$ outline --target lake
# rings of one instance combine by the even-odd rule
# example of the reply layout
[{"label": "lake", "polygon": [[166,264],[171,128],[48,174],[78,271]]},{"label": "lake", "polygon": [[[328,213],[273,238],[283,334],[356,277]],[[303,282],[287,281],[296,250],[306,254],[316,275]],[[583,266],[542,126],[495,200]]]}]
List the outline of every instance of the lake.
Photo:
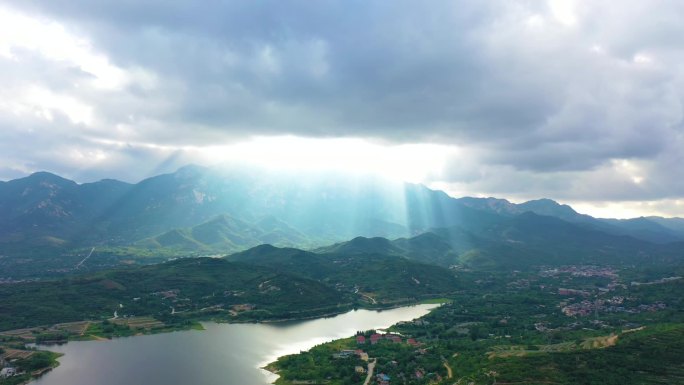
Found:
[{"label": "lake", "polygon": [[45,349],[66,354],[59,359],[60,366],[31,384],[40,385],[185,385],[189,384],[208,385],[269,385],[277,376],[259,368],[283,355],[297,353],[324,342],[354,335],[356,331],[386,328],[398,322],[411,320],[424,315],[439,305],[426,304],[381,311],[357,310],[333,317],[284,323],[234,324],[203,323],[205,331],[185,331],[114,339],[110,341],[92,341],[72,342],[59,346],[50,346]]}]

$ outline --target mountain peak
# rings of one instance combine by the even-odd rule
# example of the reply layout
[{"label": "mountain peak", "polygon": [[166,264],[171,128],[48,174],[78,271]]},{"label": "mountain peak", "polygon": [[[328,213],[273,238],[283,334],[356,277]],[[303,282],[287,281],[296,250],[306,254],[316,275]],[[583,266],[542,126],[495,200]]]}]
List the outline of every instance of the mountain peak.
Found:
[{"label": "mountain peak", "polygon": [[545,198],[541,198],[543,199],[531,200],[518,205],[519,208],[525,211],[532,211],[540,215],[554,216],[568,220],[576,220],[581,214],[577,213],[573,208],[567,205],[559,203],[551,199]]},{"label": "mountain peak", "polygon": [[397,254],[399,250],[394,246],[390,240],[380,237],[373,237],[371,238],[360,236],[348,241],[335,244],[330,246],[317,249],[316,252],[327,253],[359,254],[373,253],[390,254]]},{"label": "mountain peak", "polygon": [[555,207],[562,206],[566,206],[568,205],[563,205],[552,199],[546,198],[538,198],[540,199],[535,199],[527,201],[521,204],[540,205],[542,205],[551,207],[551,206]]},{"label": "mountain peak", "polygon": [[492,211],[501,214],[515,214],[519,212],[519,210],[516,205],[505,199],[501,199],[492,197],[483,198],[469,197],[457,198],[460,203],[471,208],[481,210]]},{"label": "mountain peak", "polygon": [[176,170],[176,171],[172,174],[178,178],[192,178],[200,176],[206,173],[209,169],[206,167],[194,164],[190,164],[183,166]]},{"label": "mountain peak", "polygon": [[48,183],[62,185],[76,185],[77,183],[71,180],[62,177],[52,173],[44,171],[40,171],[31,174],[27,177],[18,180],[22,180],[35,183]]},{"label": "mountain peak", "polygon": [[364,245],[368,244],[383,245],[388,244],[391,242],[387,239],[382,237],[370,237],[358,236],[349,241],[350,244]]},{"label": "mountain peak", "polygon": [[268,252],[281,249],[277,247],[270,244],[262,244],[254,247],[250,249],[251,251],[256,252]]}]

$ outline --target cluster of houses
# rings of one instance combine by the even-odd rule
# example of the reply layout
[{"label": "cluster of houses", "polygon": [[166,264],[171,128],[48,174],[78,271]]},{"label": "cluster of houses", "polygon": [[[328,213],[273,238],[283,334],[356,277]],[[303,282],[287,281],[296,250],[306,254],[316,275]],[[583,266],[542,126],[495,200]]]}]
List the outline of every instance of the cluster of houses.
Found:
[{"label": "cluster of houses", "polygon": [[[369,336],[361,335],[357,335],[355,338],[357,345],[362,345],[369,344],[374,345],[384,341],[397,344],[405,343],[413,347],[419,347],[423,344],[412,338],[403,339],[400,335],[389,333],[382,334],[374,333]],[[368,354],[361,349],[348,349],[346,350],[342,350],[332,355],[333,359],[339,359],[357,356],[364,361],[370,360]],[[375,379],[378,385],[390,385],[390,376],[384,373],[379,373],[375,375]],[[361,374],[366,373],[366,369],[362,366],[355,366],[355,372]],[[416,371],[416,378],[421,378],[424,376],[424,372],[420,371]]]},{"label": "cluster of houses", "polygon": [[541,276],[555,276],[561,274],[568,274],[574,277],[601,277],[613,279],[619,278],[617,272],[614,268],[589,265],[584,265],[576,266],[566,266],[555,268],[542,269],[540,273]]},{"label": "cluster of houses", "polygon": [[649,304],[641,304],[636,307],[630,308],[622,306],[625,298],[620,296],[616,296],[609,299],[601,299],[593,301],[586,300],[568,305],[561,303],[562,308],[561,309],[566,316],[588,316],[594,313],[601,312],[616,313],[620,312],[634,314],[645,312],[653,312],[665,309],[667,307],[664,303],[660,302]]},{"label": "cluster of houses", "polygon": [[[377,333],[373,333],[369,335],[360,334],[355,337],[356,345],[363,345],[367,344],[374,345],[383,342],[397,344],[406,343],[412,347],[419,348],[424,344],[413,338],[404,338],[400,335],[391,333],[387,333],[381,334]],[[332,354],[333,359],[339,359],[357,356],[364,361],[369,361],[369,355],[361,349],[348,349]],[[374,376],[377,385],[390,385],[390,376],[385,373],[379,373]],[[422,369],[418,369],[414,374],[417,379],[423,378],[426,374]],[[361,374],[366,373],[367,369],[362,366],[355,366],[355,372]],[[416,351],[424,354],[425,350],[421,348]],[[396,360],[391,362],[396,365]]]},{"label": "cluster of houses", "polygon": [[390,376],[384,373],[380,373],[376,375],[376,380],[378,385],[389,385],[391,379]]},{"label": "cluster of houses", "polygon": [[583,290],[571,289],[563,288],[559,288],[558,290],[558,294],[564,296],[576,296],[589,297],[591,293],[587,291]]},{"label": "cluster of houses", "polygon": [[355,355],[359,357],[359,359],[363,360],[364,361],[368,361],[369,357],[367,353],[360,349],[355,349],[357,350],[342,350],[338,353],[334,353],[332,356],[334,359],[347,358],[351,357]]},{"label": "cluster of houses", "polygon": [[11,367],[5,367],[0,370],[0,379],[3,379],[8,378],[14,376],[18,374],[15,368]]},{"label": "cluster of houses", "polygon": [[[356,343],[360,345],[369,342],[372,346],[383,340],[388,340],[394,343],[403,343],[404,341],[400,335],[388,333],[384,334],[373,333],[375,334],[371,334],[369,338],[367,338],[363,335],[356,335]],[[406,343],[412,346],[417,347],[422,344],[412,338],[406,339]]]},{"label": "cluster of houses", "polygon": [[9,354],[5,352],[5,354],[0,355],[0,379],[4,379],[15,376],[20,374],[14,366],[13,367],[12,361],[14,361],[17,359],[10,360],[8,361]]},{"label": "cluster of houses", "polygon": [[654,285],[662,284],[682,279],[682,277],[678,276],[674,276],[672,277],[668,277],[648,282],[634,282],[636,281],[631,282],[632,287],[633,286]]}]

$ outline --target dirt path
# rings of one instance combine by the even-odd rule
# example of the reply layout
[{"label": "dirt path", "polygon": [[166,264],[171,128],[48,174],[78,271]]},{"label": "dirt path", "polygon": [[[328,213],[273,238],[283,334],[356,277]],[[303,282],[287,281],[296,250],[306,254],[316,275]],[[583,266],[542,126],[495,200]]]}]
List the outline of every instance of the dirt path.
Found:
[{"label": "dirt path", "polygon": [[443,364],[444,366],[447,370],[448,375],[447,378],[451,379],[453,377],[453,373],[452,369],[448,364],[446,361]]},{"label": "dirt path", "polygon": [[368,295],[361,293],[362,296],[368,299],[373,303],[371,304],[377,304],[377,301],[372,297]]},{"label": "dirt path", "polygon": [[368,371],[367,376],[365,380],[363,385],[368,385],[370,382],[372,378],[376,362],[376,361],[375,357],[372,362],[369,362],[368,367]]}]

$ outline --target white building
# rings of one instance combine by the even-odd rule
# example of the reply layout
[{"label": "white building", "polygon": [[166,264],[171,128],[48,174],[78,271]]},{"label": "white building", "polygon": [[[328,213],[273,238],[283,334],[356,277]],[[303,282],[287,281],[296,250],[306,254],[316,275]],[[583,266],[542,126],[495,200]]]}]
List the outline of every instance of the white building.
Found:
[{"label": "white building", "polygon": [[7,378],[16,375],[16,371],[15,368],[10,367],[6,367],[1,370],[0,371],[0,378]]}]

